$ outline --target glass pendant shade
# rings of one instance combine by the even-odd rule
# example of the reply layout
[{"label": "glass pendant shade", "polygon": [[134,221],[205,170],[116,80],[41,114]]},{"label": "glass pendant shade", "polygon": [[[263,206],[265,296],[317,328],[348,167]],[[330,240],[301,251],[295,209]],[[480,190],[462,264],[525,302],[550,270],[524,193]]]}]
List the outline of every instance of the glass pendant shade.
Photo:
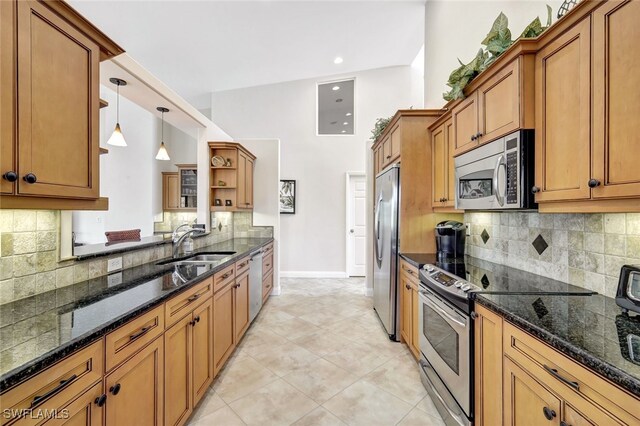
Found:
[{"label": "glass pendant shade", "polygon": [[117,123],[113,133],[107,142],[108,145],[124,147],[128,146],[121,131],[119,123]]},{"label": "glass pendant shade", "polygon": [[167,150],[166,149],[164,142],[162,142],[155,158],[158,160],[168,161],[170,158]]}]

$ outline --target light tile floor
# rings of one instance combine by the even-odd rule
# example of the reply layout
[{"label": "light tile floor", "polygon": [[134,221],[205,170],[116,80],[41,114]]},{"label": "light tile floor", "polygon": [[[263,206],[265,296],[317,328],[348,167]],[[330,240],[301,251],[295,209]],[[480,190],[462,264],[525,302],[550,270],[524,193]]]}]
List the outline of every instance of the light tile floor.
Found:
[{"label": "light tile floor", "polygon": [[364,295],[364,279],[281,279],[282,295],[271,297],[260,313],[196,410],[191,419],[191,426],[213,425],[218,426],[251,425],[269,426],[290,425],[322,426],[326,425],[407,426],[445,425],[420,381],[417,365],[406,346],[389,341],[372,307],[372,300]]}]

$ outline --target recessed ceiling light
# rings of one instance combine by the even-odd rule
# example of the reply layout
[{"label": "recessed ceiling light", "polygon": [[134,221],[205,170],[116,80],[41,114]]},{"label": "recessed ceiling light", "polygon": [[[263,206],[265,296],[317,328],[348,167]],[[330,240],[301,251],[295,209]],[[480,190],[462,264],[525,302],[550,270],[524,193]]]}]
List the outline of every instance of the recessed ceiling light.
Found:
[{"label": "recessed ceiling light", "polygon": [[348,122],[343,122],[343,126],[344,124],[345,126],[349,124]]},{"label": "recessed ceiling light", "polygon": [[337,98],[335,102],[339,103],[343,102],[343,99],[341,98]]},{"label": "recessed ceiling light", "polygon": [[340,89],[340,86],[336,86],[338,85],[332,87],[333,92],[334,91],[336,91]]},{"label": "recessed ceiling light", "polygon": [[352,114],[353,113],[350,112],[346,113],[346,116],[352,116]]},{"label": "recessed ceiling light", "polygon": [[336,57],[334,60],[334,64],[341,64],[343,62],[343,58],[341,57]]},{"label": "recessed ceiling light", "polygon": [[341,133],[346,133],[346,130],[342,130]]}]

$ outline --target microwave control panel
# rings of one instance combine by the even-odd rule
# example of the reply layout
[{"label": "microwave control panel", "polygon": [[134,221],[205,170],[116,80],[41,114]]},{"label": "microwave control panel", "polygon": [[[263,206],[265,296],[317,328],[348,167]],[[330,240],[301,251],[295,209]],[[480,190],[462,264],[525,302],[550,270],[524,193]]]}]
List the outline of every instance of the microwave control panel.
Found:
[{"label": "microwave control panel", "polygon": [[517,151],[511,151],[506,154],[506,204],[518,204],[518,156]]}]

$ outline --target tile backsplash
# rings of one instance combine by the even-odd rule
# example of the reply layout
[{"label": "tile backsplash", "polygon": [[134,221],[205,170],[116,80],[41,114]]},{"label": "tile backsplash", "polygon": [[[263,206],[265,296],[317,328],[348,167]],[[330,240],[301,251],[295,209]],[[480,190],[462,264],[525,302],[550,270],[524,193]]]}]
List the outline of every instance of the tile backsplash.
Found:
[{"label": "tile backsplash", "polygon": [[583,287],[611,297],[615,296],[621,266],[625,264],[640,264],[640,213],[592,214],[544,214],[533,212],[474,212],[464,214],[464,222],[470,225],[470,234],[467,238],[466,253],[474,257],[509,266]]},{"label": "tile backsplash", "polygon": [[[165,244],[115,255],[80,261],[72,260],[59,261],[60,211],[10,210],[0,210],[0,305],[25,298],[101,276],[107,275],[107,261],[112,258],[123,257],[123,270],[171,256],[171,244]],[[234,213],[213,212],[211,218],[217,218],[218,227],[212,229],[208,236],[193,239],[197,248],[234,238],[234,231],[237,238],[252,237],[270,237],[274,234],[272,227],[252,227],[252,213]],[[178,216],[169,219],[172,226],[193,221],[191,217]]]}]

